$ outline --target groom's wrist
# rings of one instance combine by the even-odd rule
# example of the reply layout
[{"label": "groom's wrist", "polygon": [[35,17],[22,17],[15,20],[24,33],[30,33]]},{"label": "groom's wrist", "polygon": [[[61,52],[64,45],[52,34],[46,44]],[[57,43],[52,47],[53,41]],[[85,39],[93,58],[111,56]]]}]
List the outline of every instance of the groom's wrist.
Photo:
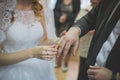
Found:
[{"label": "groom's wrist", "polygon": [[71,27],[69,31],[71,31],[73,33],[77,34],[79,36],[81,32],[81,29],[78,27]]}]

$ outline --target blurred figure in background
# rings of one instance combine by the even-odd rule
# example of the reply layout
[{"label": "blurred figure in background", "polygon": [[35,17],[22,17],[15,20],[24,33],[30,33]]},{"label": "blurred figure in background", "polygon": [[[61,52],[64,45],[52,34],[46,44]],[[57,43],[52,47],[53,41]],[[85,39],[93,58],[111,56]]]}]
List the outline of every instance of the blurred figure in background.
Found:
[{"label": "blurred figure in background", "polygon": [[[56,3],[54,11],[55,21],[56,33],[58,37],[62,31],[67,30],[71,27],[80,9],[80,0],[57,0],[57,3]],[[63,71],[67,71],[68,67],[67,69],[69,59],[70,57],[70,55],[69,55],[64,59],[63,63],[64,62],[62,69]],[[61,60],[62,60],[60,56],[56,61],[56,67],[60,67],[61,65]]]},{"label": "blurred figure in background", "polygon": [[91,5],[90,0],[80,0],[81,2],[81,6],[80,4],[81,9],[83,9],[90,5],[90,3]]},{"label": "blurred figure in background", "polygon": [[51,4],[52,9],[54,9],[55,5],[57,1],[58,0],[48,0],[52,3]]}]

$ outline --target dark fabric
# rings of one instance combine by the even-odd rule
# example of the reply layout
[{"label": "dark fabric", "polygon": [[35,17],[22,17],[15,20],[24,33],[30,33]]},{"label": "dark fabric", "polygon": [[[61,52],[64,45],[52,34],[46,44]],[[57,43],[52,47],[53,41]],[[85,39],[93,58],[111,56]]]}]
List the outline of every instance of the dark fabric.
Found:
[{"label": "dark fabric", "polygon": [[73,9],[72,13],[67,13],[67,19],[65,23],[63,24],[62,25],[59,21],[59,19],[62,14],[61,7],[61,3],[62,5],[63,0],[57,0],[57,2],[55,6],[54,12],[55,22],[56,32],[58,36],[61,32],[61,31],[66,30],[67,30],[72,26],[77,15],[80,9],[80,0],[72,0],[72,3]]},{"label": "dark fabric", "polygon": [[[95,61],[96,61],[96,57],[101,48],[103,44],[108,38],[111,32],[120,18],[120,11],[119,13],[120,9],[120,5],[118,8],[112,16],[112,17],[109,21],[109,22],[104,25],[102,26],[104,26],[100,32],[98,32],[99,35],[96,36],[97,32],[94,37],[94,40],[92,41],[96,41],[96,43],[94,42],[94,47],[92,47],[89,51],[92,53],[88,55],[89,57],[88,58],[88,62],[87,60],[88,64],[90,64],[94,65]],[[96,30],[98,31],[100,30],[98,30]]]},{"label": "dark fabric", "polygon": [[86,58],[82,57],[80,57],[80,61],[78,62],[80,62],[79,67],[78,80],[87,80],[87,76],[86,78],[87,72],[82,73],[84,72],[81,71],[85,71],[87,67],[86,64]]},{"label": "dark fabric", "polygon": [[[89,65],[94,65],[96,61],[96,58],[101,48],[104,43],[108,38],[113,29],[120,18],[120,4],[117,9],[113,14],[110,20],[108,21],[109,16],[110,18],[111,12],[112,12],[114,8],[117,4],[119,0],[101,0],[100,4],[94,9],[93,9],[86,15],[75,23],[74,26],[79,26],[81,29],[81,35],[79,36],[82,36],[86,34],[89,30],[95,29],[95,34],[94,32],[93,38],[91,42],[90,48],[89,50],[87,59],[84,65],[86,68],[82,70],[80,74],[84,74],[88,71],[87,70],[89,67]],[[113,71],[114,72],[120,72],[120,61],[119,63],[120,59],[120,35],[116,42],[111,51],[106,62],[106,66],[105,67]],[[79,75],[81,78],[80,80],[87,80],[87,74],[86,74],[86,78],[82,79],[82,76],[83,75]]]}]

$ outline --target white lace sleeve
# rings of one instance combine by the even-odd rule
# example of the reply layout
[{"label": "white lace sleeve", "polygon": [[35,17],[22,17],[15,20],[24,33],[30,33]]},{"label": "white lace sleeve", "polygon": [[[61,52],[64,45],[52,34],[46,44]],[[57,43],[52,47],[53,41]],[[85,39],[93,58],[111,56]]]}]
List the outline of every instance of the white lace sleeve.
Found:
[{"label": "white lace sleeve", "polygon": [[0,44],[4,41],[6,37],[4,31],[0,30]]},{"label": "white lace sleeve", "polygon": [[43,8],[45,20],[46,27],[48,38],[54,39],[55,37],[56,39],[55,29],[54,16],[53,11],[53,7],[50,5],[52,5],[51,0],[41,0],[41,4],[43,5]]},{"label": "white lace sleeve", "polygon": [[16,0],[0,0],[0,43],[4,41],[5,37],[5,32],[7,29],[11,24],[10,19],[11,21],[11,13],[12,13],[14,9],[16,4]]}]

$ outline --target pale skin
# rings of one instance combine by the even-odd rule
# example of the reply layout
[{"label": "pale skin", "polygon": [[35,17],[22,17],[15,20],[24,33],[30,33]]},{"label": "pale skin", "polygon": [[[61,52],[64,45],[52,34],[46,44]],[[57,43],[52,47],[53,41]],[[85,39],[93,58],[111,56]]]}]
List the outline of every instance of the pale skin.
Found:
[{"label": "pale skin", "polygon": [[[78,27],[71,27],[68,32],[65,32],[65,31],[61,33],[62,37],[60,38],[62,39],[59,49],[58,47],[58,52],[57,57],[58,57],[62,54],[64,58],[65,56],[66,58],[67,53],[68,55],[68,50],[69,52],[71,45],[72,47],[72,51],[74,56],[78,48],[79,42],[80,28]],[[88,75],[87,75],[89,78],[89,80],[111,80],[112,76],[112,71],[104,67],[96,66],[90,66],[88,70],[87,71]],[[63,52],[63,54],[61,53]],[[118,77],[119,79],[119,76]]]},{"label": "pale skin", "polygon": [[[22,61],[32,58],[36,58],[46,60],[51,60],[54,56],[55,58],[55,56],[57,53],[57,48],[56,50],[57,46],[55,45],[43,46],[39,46],[32,48],[21,51],[11,53],[3,54],[2,53],[2,43],[0,46],[0,66],[9,65],[21,62]],[[16,7],[16,9],[25,10],[32,10],[32,5],[30,1],[31,0],[18,0]],[[45,32],[41,40],[40,41],[42,44],[46,38],[46,34]],[[43,28],[44,30],[46,29],[44,28]],[[48,54],[49,51],[49,56]]]},{"label": "pale skin", "polygon": [[66,56],[71,46],[72,46],[72,52],[74,56],[78,48],[79,44],[79,37],[80,29],[78,28],[71,27],[73,28],[70,28],[68,32],[64,31],[63,31],[61,35],[62,37],[61,38],[62,40],[60,45],[59,46],[58,52],[57,56],[59,57],[63,51],[64,58]]},{"label": "pale skin", "polygon": [[65,22],[67,18],[66,15],[62,15],[61,17],[60,15],[59,21],[60,23],[64,23]]}]

